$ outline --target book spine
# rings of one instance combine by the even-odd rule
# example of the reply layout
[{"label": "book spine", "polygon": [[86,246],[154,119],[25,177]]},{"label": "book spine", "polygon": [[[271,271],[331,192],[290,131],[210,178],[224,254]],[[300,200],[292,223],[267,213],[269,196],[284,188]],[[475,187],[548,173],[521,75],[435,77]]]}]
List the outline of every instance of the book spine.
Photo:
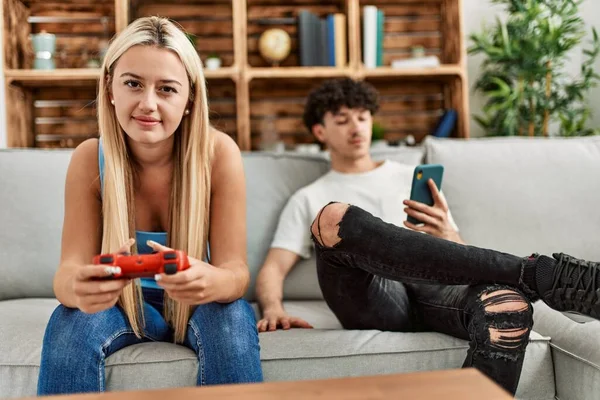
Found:
[{"label": "book spine", "polygon": [[298,16],[298,30],[300,61],[301,66],[307,66],[311,65],[311,58],[310,54],[312,45],[311,36],[312,29],[311,24],[310,12],[306,10],[300,10]]},{"label": "book spine", "polygon": [[379,9],[377,12],[377,33],[376,66],[383,66],[383,51],[384,29],[384,20],[385,18],[383,10]]},{"label": "book spine", "polygon": [[376,68],[376,51],[377,29],[377,8],[374,6],[363,6],[363,62],[366,68]]},{"label": "book spine", "polygon": [[321,65],[321,49],[322,45],[321,30],[321,21],[317,15],[311,13],[311,41],[312,45],[310,51],[311,57],[311,61],[310,66],[317,66]]},{"label": "book spine", "polygon": [[327,66],[336,66],[336,56],[335,58],[336,53],[335,32],[335,22],[333,14],[329,14],[327,17],[327,48],[328,61]]},{"label": "book spine", "polygon": [[335,35],[335,66],[345,67],[347,64],[347,29],[346,22],[347,20],[346,15],[339,13],[334,15]]},{"label": "book spine", "polygon": [[329,63],[329,54],[328,25],[326,17],[325,19],[318,19],[320,29],[319,34],[319,47],[320,51],[319,56],[319,66],[327,66]]}]

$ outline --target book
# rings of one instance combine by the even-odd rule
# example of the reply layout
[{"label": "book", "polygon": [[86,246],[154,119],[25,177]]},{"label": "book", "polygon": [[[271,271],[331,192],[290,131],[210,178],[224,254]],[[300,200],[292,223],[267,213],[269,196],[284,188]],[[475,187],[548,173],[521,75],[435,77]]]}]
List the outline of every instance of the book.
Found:
[{"label": "book", "polygon": [[322,27],[321,20],[316,14],[310,13],[311,25],[311,47],[310,49],[312,62],[309,66],[317,66],[322,65],[323,53],[322,47],[326,45],[326,43],[322,43]]},{"label": "book", "polygon": [[298,14],[298,30],[299,48],[300,62],[301,66],[308,66],[312,65],[313,61],[311,55],[311,49],[313,40],[311,39],[312,35],[311,20],[311,12],[307,10],[300,10]]},{"label": "book", "polygon": [[411,58],[394,60],[393,60],[390,67],[399,69],[404,68],[432,68],[440,66],[440,62],[438,56],[428,56],[424,57]]},{"label": "book", "polygon": [[329,14],[324,18],[320,18],[315,14],[307,10],[303,9],[298,12],[298,31],[300,66],[345,66],[347,63],[347,41],[346,34],[347,30],[346,23],[347,19],[346,15],[341,13]]},{"label": "book", "polygon": [[457,120],[458,116],[457,112],[453,109],[448,109],[441,117],[438,125],[432,135],[433,136],[443,138],[450,137],[450,136],[456,125]]},{"label": "book", "polygon": [[326,19],[327,23],[327,56],[328,54],[327,63],[328,66],[336,66],[336,62],[335,57],[336,59],[335,26],[335,18],[334,14],[329,14]]},{"label": "book", "polygon": [[341,13],[334,14],[335,44],[335,66],[343,67],[347,65],[347,36],[346,15]]},{"label": "book", "polygon": [[322,66],[329,66],[329,44],[328,23],[327,18],[324,19],[318,19],[319,29],[318,51],[319,55],[319,61],[317,65]]},{"label": "book", "polygon": [[377,7],[369,5],[363,7],[363,62],[366,68],[375,68],[377,65],[376,52],[377,30]]},{"label": "book", "polygon": [[378,8],[377,13],[377,30],[376,53],[376,66],[383,66],[384,62],[383,61],[383,51],[384,29],[384,19],[385,21],[384,11]]}]

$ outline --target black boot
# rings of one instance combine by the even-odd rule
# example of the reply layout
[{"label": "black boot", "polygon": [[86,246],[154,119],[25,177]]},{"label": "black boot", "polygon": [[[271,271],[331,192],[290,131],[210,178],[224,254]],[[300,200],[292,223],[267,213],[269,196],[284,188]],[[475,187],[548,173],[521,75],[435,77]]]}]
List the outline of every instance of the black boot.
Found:
[{"label": "black boot", "polygon": [[558,254],[554,253],[552,257],[556,260],[552,268],[546,269],[539,268],[536,272],[536,282],[537,290],[542,300],[551,307],[559,311],[566,311],[575,312],[600,319],[600,262],[592,262],[579,259],[562,253]]}]

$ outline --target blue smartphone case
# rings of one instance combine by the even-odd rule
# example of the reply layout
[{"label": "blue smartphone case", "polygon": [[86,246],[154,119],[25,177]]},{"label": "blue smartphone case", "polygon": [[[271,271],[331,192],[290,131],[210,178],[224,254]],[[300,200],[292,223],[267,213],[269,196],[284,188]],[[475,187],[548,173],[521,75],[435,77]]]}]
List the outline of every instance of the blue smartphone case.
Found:
[{"label": "blue smartphone case", "polygon": [[[410,199],[422,203],[432,206],[434,202],[428,183],[427,183],[429,179],[433,179],[438,189],[441,190],[442,181],[444,169],[443,165],[437,164],[424,164],[416,167],[414,171],[412,183]],[[408,215],[407,221],[414,224],[421,224],[422,222]]]}]

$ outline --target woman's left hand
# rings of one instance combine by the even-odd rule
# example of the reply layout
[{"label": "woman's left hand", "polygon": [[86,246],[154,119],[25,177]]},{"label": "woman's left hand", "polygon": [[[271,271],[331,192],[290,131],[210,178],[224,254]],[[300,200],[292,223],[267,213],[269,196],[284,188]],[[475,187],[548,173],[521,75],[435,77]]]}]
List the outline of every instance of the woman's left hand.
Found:
[{"label": "woman's left hand", "polygon": [[[215,267],[209,264],[190,256],[187,256],[191,267],[186,270],[170,275],[162,273],[155,276],[158,285],[162,287],[172,299],[188,305],[196,305],[219,301],[230,298],[234,287],[234,273],[228,269]],[[172,249],[152,241],[148,241],[148,245],[155,251],[167,251]]]}]

